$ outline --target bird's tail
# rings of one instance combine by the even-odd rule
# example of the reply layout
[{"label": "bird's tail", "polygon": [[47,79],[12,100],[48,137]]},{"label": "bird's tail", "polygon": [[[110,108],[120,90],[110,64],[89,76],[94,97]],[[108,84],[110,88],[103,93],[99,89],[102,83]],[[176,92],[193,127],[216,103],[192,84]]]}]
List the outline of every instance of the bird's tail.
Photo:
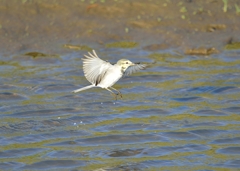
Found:
[{"label": "bird's tail", "polygon": [[77,89],[71,92],[75,93],[85,90],[95,87],[95,85],[90,85],[82,88],[78,89]]}]

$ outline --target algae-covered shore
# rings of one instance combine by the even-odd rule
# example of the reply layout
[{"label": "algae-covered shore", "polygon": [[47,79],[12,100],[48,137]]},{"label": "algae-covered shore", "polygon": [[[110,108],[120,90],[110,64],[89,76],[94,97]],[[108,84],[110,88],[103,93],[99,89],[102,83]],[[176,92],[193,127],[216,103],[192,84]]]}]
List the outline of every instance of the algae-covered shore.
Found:
[{"label": "algae-covered shore", "polygon": [[32,0],[6,0],[1,2],[0,9],[0,39],[1,53],[8,54],[22,53],[30,51],[39,51],[47,53],[62,53],[70,49],[79,50],[87,50],[96,47],[112,47],[111,45],[118,47],[138,47],[153,50],[158,50],[172,48],[177,48],[183,51],[191,51],[192,48],[214,48],[220,51],[229,45],[240,41],[240,9],[239,11],[240,3],[238,0],[209,0],[205,1],[185,0],[181,1],[167,0],[140,0],[136,1],[120,0],[111,1],[75,0],[68,1],[40,0],[36,1]]}]

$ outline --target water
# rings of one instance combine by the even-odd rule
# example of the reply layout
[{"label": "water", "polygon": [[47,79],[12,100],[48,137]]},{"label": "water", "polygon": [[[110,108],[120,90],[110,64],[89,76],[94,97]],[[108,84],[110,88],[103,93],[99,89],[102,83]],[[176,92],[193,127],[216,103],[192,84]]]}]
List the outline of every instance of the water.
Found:
[{"label": "water", "polygon": [[238,170],[240,166],[240,86],[240,51],[223,51],[222,53],[210,56],[194,56],[180,55],[170,50],[162,56],[139,48],[127,50],[123,49],[96,49],[99,56],[113,63],[122,58],[127,58],[135,62],[142,62],[153,63],[150,68],[122,79],[114,87],[122,91],[123,98],[115,101],[108,91],[98,88],[89,90],[73,95],[71,91],[89,84],[83,75],[81,58],[85,52],[81,51],[70,52],[63,55],[30,56],[24,55],[0,56],[0,132],[1,136],[0,169],[7,170],[134,170]]}]

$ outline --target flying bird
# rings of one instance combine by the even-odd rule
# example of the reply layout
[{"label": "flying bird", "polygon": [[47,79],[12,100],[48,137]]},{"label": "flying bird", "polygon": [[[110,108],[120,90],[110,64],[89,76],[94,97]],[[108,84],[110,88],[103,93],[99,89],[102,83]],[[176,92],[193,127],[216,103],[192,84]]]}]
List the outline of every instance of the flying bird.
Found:
[{"label": "flying bird", "polygon": [[[126,59],[122,59],[117,62],[117,63],[113,65],[110,63],[99,58],[94,49],[91,54],[89,51],[87,56],[86,54],[85,56],[84,54],[85,58],[83,58],[83,68],[84,74],[86,78],[91,84],[91,85],[72,91],[74,93],[75,93],[95,87],[100,87],[107,90],[112,93],[115,97],[116,100],[118,94],[122,99],[122,95],[120,91],[112,87],[118,80],[124,76],[129,75],[133,73],[146,68],[148,66],[145,64],[136,64]],[[114,93],[115,90],[118,93]]]}]

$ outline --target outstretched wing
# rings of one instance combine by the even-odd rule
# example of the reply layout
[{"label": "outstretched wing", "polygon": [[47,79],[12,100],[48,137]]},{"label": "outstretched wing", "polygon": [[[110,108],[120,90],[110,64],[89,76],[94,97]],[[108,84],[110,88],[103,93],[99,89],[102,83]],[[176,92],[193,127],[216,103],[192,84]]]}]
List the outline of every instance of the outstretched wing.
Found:
[{"label": "outstretched wing", "polygon": [[124,72],[124,76],[126,76],[138,71],[141,70],[145,69],[147,66],[146,64],[135,64],[133,65],[128,67],[126,71]]},{"label": "outstretched wing", "polygon": [[104,61],[98,57],[95,51],[93,49],[92,53],[88,52],[88,55],[83,55],[86,57],[84,58],[83,59],[83,68],[84,74],[87,80],[91,83],[95,85],[97,85],[102,79],[109,68],[109,67],[113,66],[108,62]]}]

